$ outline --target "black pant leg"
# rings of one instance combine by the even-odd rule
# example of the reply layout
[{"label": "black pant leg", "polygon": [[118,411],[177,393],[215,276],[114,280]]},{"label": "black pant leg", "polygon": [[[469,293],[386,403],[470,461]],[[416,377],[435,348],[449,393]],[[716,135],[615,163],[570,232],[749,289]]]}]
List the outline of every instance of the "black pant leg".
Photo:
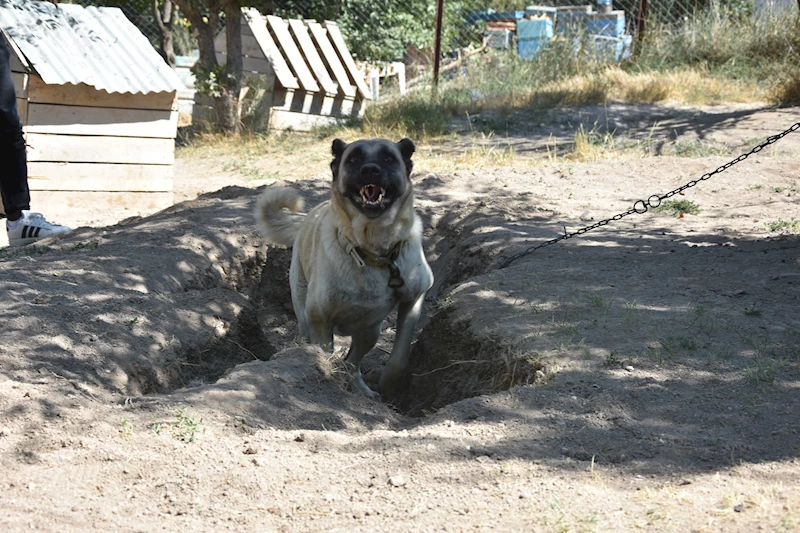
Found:
[{"label": "black pant leg", "polygon": [[28,185],[26,149],[22,125],[18,112],[16,102],[16,96],[9,61],[10,53],[3,37],[0,35],[0,163],[0,190],[4,210],[7,217],[11,220],[17,220],[21,215],[22,210],[30,209],[30,195]]}]

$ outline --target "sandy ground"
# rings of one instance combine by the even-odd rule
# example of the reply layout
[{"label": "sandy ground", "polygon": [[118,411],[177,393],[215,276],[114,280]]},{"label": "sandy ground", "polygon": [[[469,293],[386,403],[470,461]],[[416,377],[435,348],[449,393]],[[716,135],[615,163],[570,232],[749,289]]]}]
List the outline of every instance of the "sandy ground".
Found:
[{"label": "sandy ground", "polygon": [[[537,251],[499,269],[498,258],[627,210],[638,200],[674,189],[732,159],[729,155],[684,158],[672,154],[679,140],[712,142],[733,150],[799,122],[799,109],[720,108],[696,110],[658,108],[658,122],[674,121],[663,133],[662,156],[580,163],[563,160],[535,168],[523,165],[432,173],[418,163],[414,180],[425,228],[427,254],[436,277],[413,350],[407,396],[394,409],[347,391],[337,364],[346,340],[333,356],[296,342],[287,278],[289,253],[264,247],[251,222],[258,184],[212,164],[179,159],[176,170],[176,205],[160,213],[53,214],[78,228],[70,237],[33,248],[0,250],[0,497],[0,529],[51,531],[800,531],[800,228],[793,222],[800,218],[800,133],[675,197],[698,205],[698,214],[639,213],[581,236]],[[653,134],[651,120],[639,109],[607,108],[572,112],[551,131],[614,118],[631,142]],[[546,126],[518,124],[504,136],[535,152],[550,135]],[[365,380],[374,384],[394,331],[391,318],[378,348],[365,361]],[[312,205],[326,197],[326,177],[295,182]],[[459,150],[454,142],[427,149]]]}]

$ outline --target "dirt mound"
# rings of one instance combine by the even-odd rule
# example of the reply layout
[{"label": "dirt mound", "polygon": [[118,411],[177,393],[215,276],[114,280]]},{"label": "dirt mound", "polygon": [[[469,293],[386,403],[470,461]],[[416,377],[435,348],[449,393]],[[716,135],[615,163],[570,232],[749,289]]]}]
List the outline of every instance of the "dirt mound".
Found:
[{"label": "dirt mound", "polygon": [[336,431],[387,428],[398,425],[399,416],[386,405],[372,401],[363,396],[346,392],[344,374],[330,355],[318,347],[305,346],[285,349],[273,355],[269,361],[256,361],[237,365],[214,383],[182,390],[163,398],[244,419],[256,426],[286,429],[303,429]]},{"label": "dirt mound", "polygon": [[[333,358],[314,347],[297,346],[287,278],[289,252],[263,246],[251,217],[257,189],[227,188],[153,215],[102,229],[81,229],[66,238],[19,250],[3,249],[0,321],[0,467],[3,471],[0,523],[4,530],[179,530],[376,530],[408,523],[408,529],[577,530],[689,530],[703,525],[726,531],[793,530],[800,520],[796,383],[800,380],[800,241],[790,232],[797,209],[796,160],[768,157],[733,168],[684,194],[701,209],[680,219],[663,212],[638,215],[522,258],[501,270],[496,258],[630,208],[637,199],[672,189],[726,160],[664,158],[575,164],[523,171],[511,168],[417,176],[418,205],[425,222],[427,253],[438,280],[427,301],[413,353],[409,390],[400,413],[347,391]],[[366,380],[374,382],[394,333],[391,318],[378,347],[365,359]],[[312,206],[326,195],[324,179],[297,183]]]}]

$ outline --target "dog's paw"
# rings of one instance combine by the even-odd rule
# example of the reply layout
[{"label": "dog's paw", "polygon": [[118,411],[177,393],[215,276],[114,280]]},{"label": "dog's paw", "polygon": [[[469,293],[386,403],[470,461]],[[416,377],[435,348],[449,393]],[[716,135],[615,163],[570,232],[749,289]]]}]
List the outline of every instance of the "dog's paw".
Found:
[{"label": "dog's paw", "polygon": [[350,387],[354,392],[358,392],[362,394],[371,399],[375,400],[380,401],[381,397],[380,394],[372,390],[364,381],[360,374],[356,376],[351,376]]}]

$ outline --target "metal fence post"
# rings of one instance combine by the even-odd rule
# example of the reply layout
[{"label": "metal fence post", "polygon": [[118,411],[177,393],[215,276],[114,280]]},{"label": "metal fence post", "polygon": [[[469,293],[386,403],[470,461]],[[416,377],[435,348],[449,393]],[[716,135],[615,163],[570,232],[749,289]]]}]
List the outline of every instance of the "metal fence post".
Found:
[{"label": "metal fence post", "polygon": [[436,92],[438,88],[438,84],[441,50],[442,31],[443,9],[443,0],[437,0],[436,26],[435,30],[434,53],[433,78],[433,91]]}]

